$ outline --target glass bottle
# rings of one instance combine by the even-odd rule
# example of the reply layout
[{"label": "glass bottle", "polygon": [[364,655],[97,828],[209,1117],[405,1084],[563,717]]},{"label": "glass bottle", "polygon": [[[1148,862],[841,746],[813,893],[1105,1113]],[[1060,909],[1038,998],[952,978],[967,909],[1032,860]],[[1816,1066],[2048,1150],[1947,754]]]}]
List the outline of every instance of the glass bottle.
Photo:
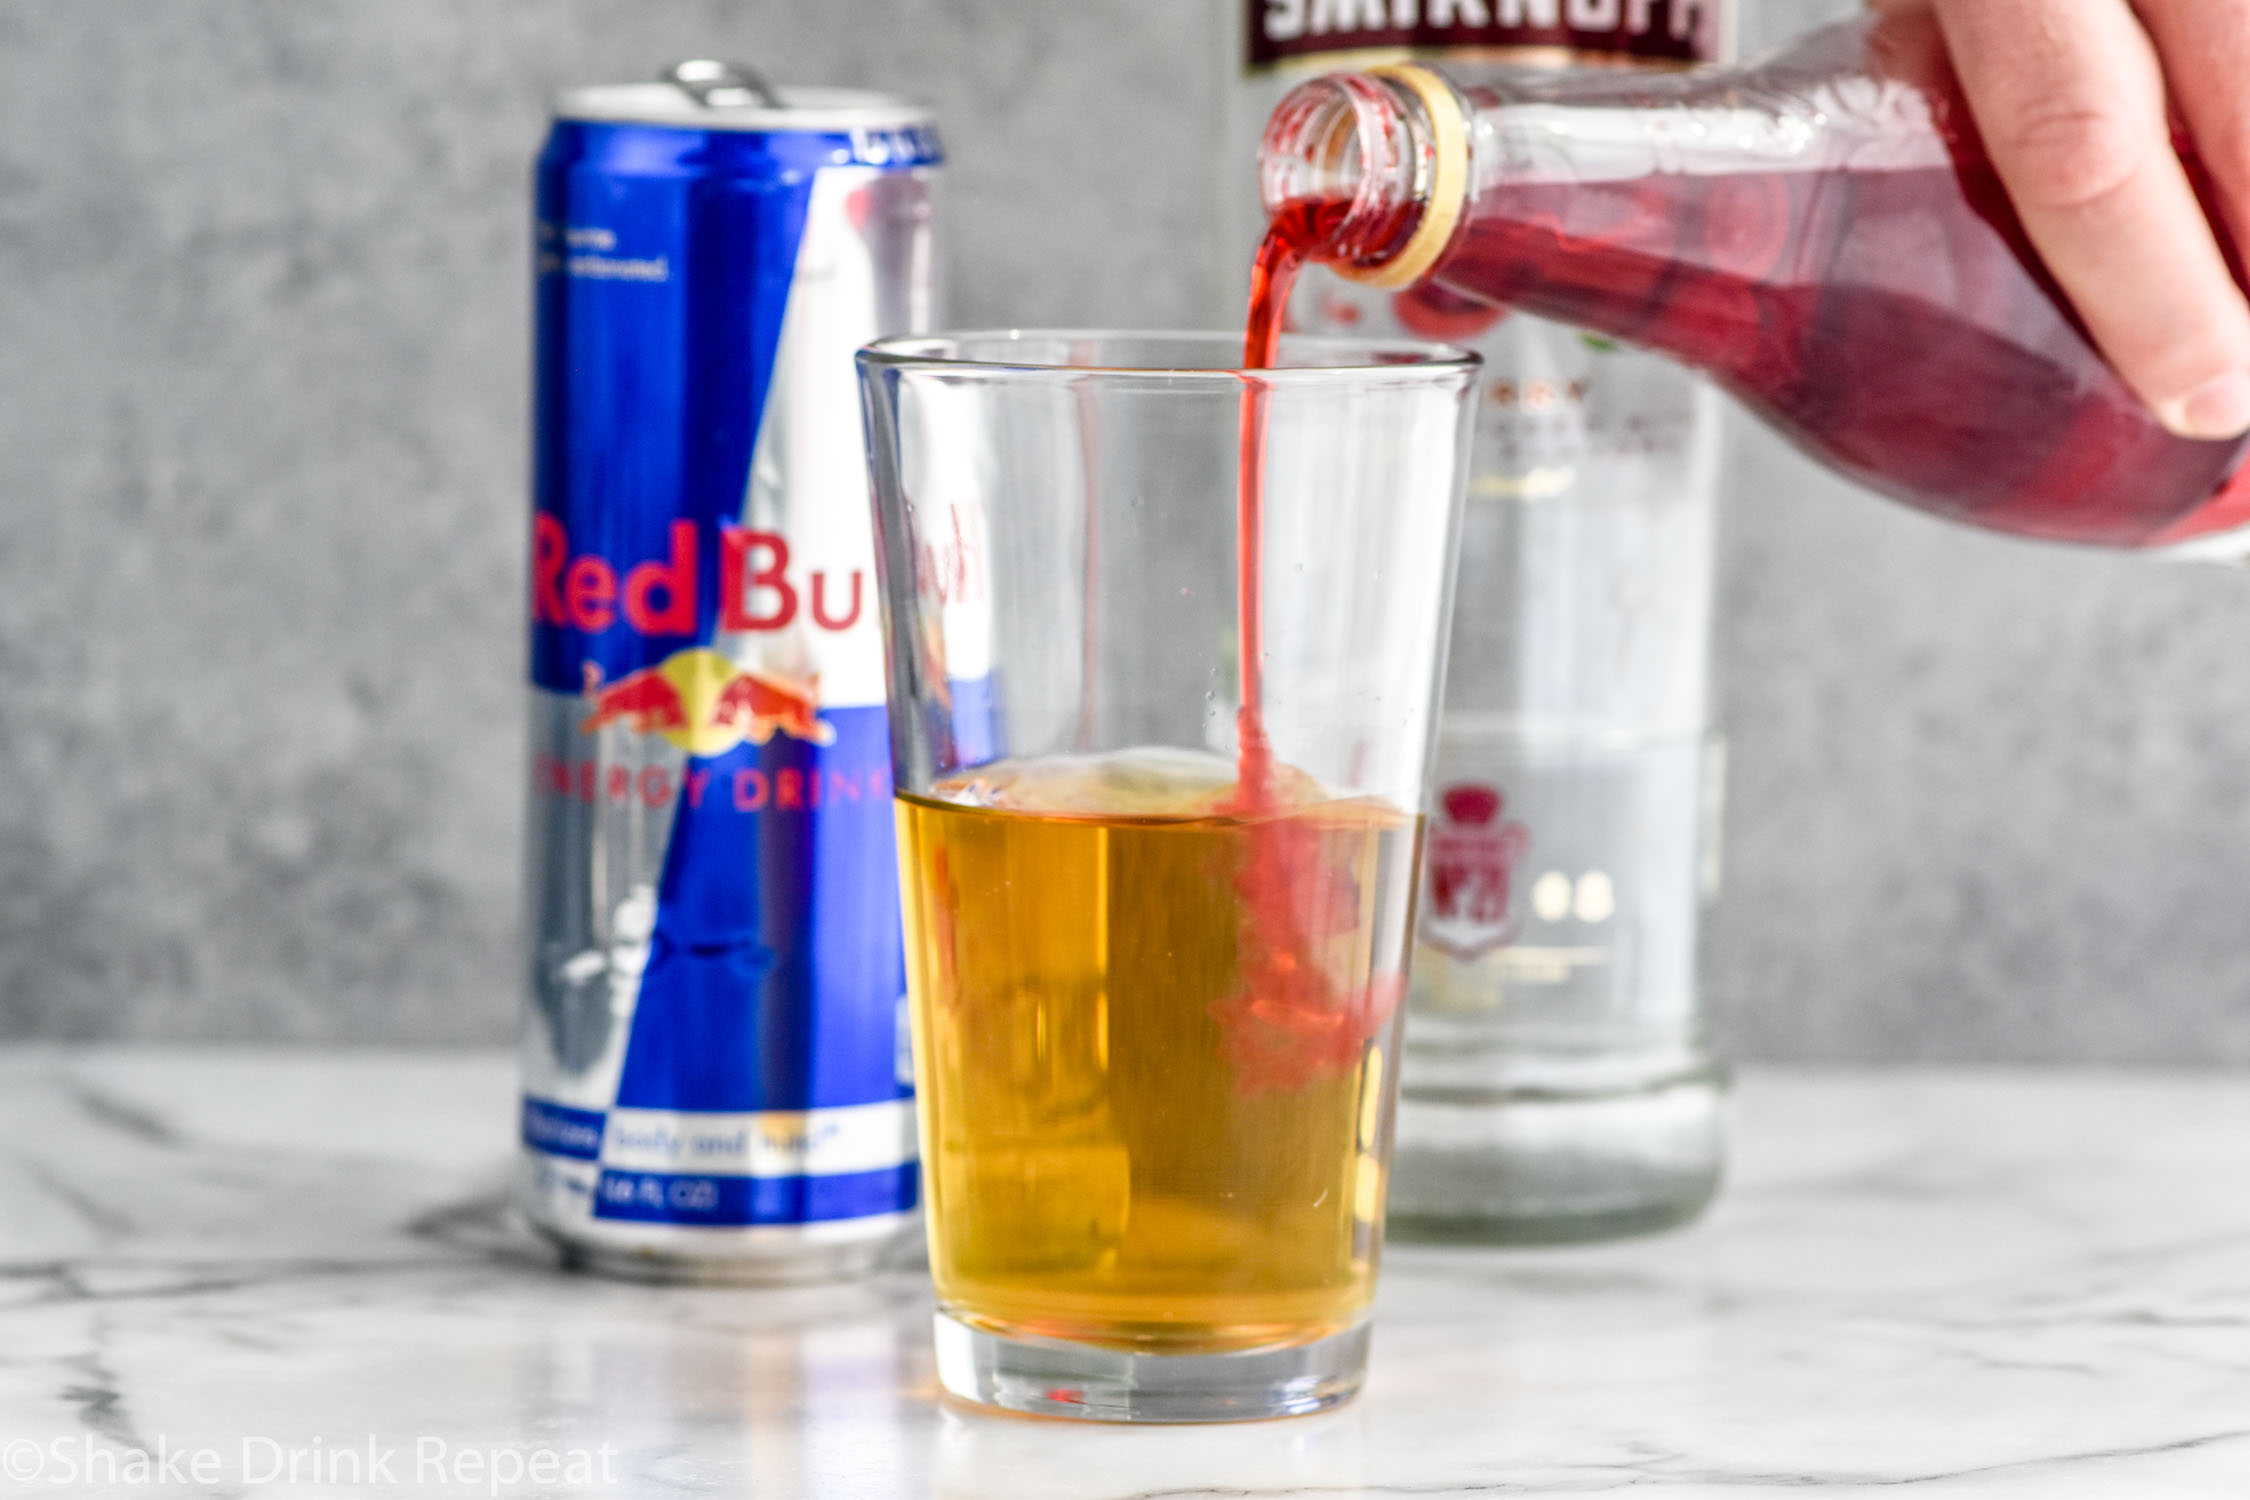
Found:
[{"label": "glass bottle", "polygon": [[[1721,1172],[1723,1077],[1708,1048],[1700,958],[1704,918],[1717,883],[1723,744],[1712,715],[1710,621],[1719,501],[1720,401],[1707,383],[1669,359],[1430,284],[1382,284],[1307,266],[1289,308],[1290,327],[1326,333],[1396,334],[1466,343],[1484,355],[1445,702],[1435,763],[1390,1195],[1390,1228],[1398,1237],[1530,1241],[1600,1238],[1690,1219],[1709,1199]],[[1239,0],[1219,41],[1226,156],[1224,265],[1245,269],[1258,239],[1253,146],[1273,109],[1322,58],[1383,56],[1440,67],[1460,85],[1511,88],[1560,69],[1669,70],[1731,54],[1732,0],[1460,6],[1347,6]],[[1411,151],[1410,113],[1386,109],[1393,131],[1375,150]],[[1341,85],[1396,100],[1385,79],[1356,75]],[[1239,317],[1243,289],[1232,286],[1224,312]]]},{"label": "glass bottle", "polygon": [[2244,440],[2198,441],[2171,435],[2103,360],[2025,237],[1980,143],[1926,12],[1897,11],[1830,27],[1740,67],[1664,76],[1532,76],[1462,89],[1419,67],[1311,80],[1284,99],[1270,120],[1261,153],[1262,200],[1277,215],[1306,199],[1350,199],[1324,243],[1303,248],[1346,274],[1418,283],[1470,301],[1520,308],[1667,354],[1703,371],[1821,462],[1915,507],[1989,529],[2064,541],[2242,555],[2250,519]]}]

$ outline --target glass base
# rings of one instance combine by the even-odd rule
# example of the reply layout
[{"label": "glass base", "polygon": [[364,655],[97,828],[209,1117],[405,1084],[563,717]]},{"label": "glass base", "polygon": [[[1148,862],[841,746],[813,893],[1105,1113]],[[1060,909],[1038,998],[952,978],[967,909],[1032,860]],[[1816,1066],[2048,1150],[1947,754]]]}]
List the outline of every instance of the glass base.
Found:
[{"label": "glass base", "polygon": [[1307,1344],[1220,1354],[1140,1354],[1045,1339],[1003,1336],[968,1324],[941,1310],[935,1316],[936,1363],[940,1382],[949,1394],[969,1402],[1019,1413],[1119,1422],[1166,1423],[1226,1422],[1310,1414],[1350,1400],[1363,1383],[1370,1331],[1366,1322]]},{"label": "glass base", "polygon": [[1388,1235],[1400,1241],[1540,1244],[1588,1242],[1653,1232],[1691,1222],[1710,1203],[1719,1183],[1724,1152],[1724,1075],[1714,1067],[1625,1090],[1588,1092],[1520,1087],[1467,1098],[1457,1090],[1436,1098],[1416,1093],[1410,1072],[1402,1092],[1388,1221]]}]

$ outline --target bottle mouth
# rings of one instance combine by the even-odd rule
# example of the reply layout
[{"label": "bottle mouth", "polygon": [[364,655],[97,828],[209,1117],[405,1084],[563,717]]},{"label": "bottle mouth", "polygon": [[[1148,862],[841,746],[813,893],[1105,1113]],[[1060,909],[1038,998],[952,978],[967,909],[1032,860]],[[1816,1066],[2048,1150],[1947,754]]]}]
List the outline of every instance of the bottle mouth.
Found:
[{"label": "bottle mouth", "polygon": [[1342,267],[1377,268],[1392,258],[1413,238],[1434,173],[1426,132],[1415,129],[1422,102],[1386,79],[1366,74],[1331,74],[1299,85],[1284,97],[1267,123],[1260,149],[1260,194],[1268,219],[1317,216],[1322,230],[1317,244],[1306,247],[1312,258]]}]

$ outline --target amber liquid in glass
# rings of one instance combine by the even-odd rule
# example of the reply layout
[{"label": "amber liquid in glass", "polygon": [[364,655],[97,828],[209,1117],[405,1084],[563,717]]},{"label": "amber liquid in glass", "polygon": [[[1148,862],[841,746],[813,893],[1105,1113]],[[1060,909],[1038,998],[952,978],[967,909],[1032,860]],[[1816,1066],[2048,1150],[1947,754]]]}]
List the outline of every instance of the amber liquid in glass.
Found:
[{"label": "amber liquid in glass", "polygon": [[1002,1335],[1048,1337],[1148,1353],[1211,1353],[1312,1341],[1357,1323],[1373,1295],[1390,1124],[1383,1085],[1410,938],[1419,820],[1373,800],[1326,800],[1284,768],[1269,812],[1239,813],[1233,765],[1181,751],[1130,752],[988,766],[897,802],[933,1274],[941,1304],[959,1319]]}]

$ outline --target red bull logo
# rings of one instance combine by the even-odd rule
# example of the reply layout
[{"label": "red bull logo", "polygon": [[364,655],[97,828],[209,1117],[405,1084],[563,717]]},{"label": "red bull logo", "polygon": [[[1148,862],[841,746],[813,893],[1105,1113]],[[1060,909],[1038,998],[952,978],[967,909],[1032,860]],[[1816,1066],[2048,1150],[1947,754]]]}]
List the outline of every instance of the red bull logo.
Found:
[{"label": "red bull logo", "polygon": [[835,741],[834,728],[819,716],[818,678],[797,679],[764,670],[744,667],[712,648],[698,647],[676,652],[659,663],[604,683],[598,665],[586,664],[586,693],[589,709],[579,728],[588,733],[613,726],[658,736],[693,756],[721,755],[744,742],[764,746],[777,733],[825,747]]},{"label": "red bull logo", "polygon": [[[623,571],[598,554],[573,554],[568,530],[559,519],[542,511],[534,516],[531,601],[533,622],[598,634],[622,621],[634,633],[654,636],[691,634],[698,619],[698,527],[685,519],[671,523],[667,556],[638,563]],[[719,557],[718,629],[730,632],[760,632],[810,628],[837,634],[872,619],[864,571],[856,568],[840,578],[821,568],[805,572],[793,565],[789,541],[777,532],[724,525],[718,529]]]}]

